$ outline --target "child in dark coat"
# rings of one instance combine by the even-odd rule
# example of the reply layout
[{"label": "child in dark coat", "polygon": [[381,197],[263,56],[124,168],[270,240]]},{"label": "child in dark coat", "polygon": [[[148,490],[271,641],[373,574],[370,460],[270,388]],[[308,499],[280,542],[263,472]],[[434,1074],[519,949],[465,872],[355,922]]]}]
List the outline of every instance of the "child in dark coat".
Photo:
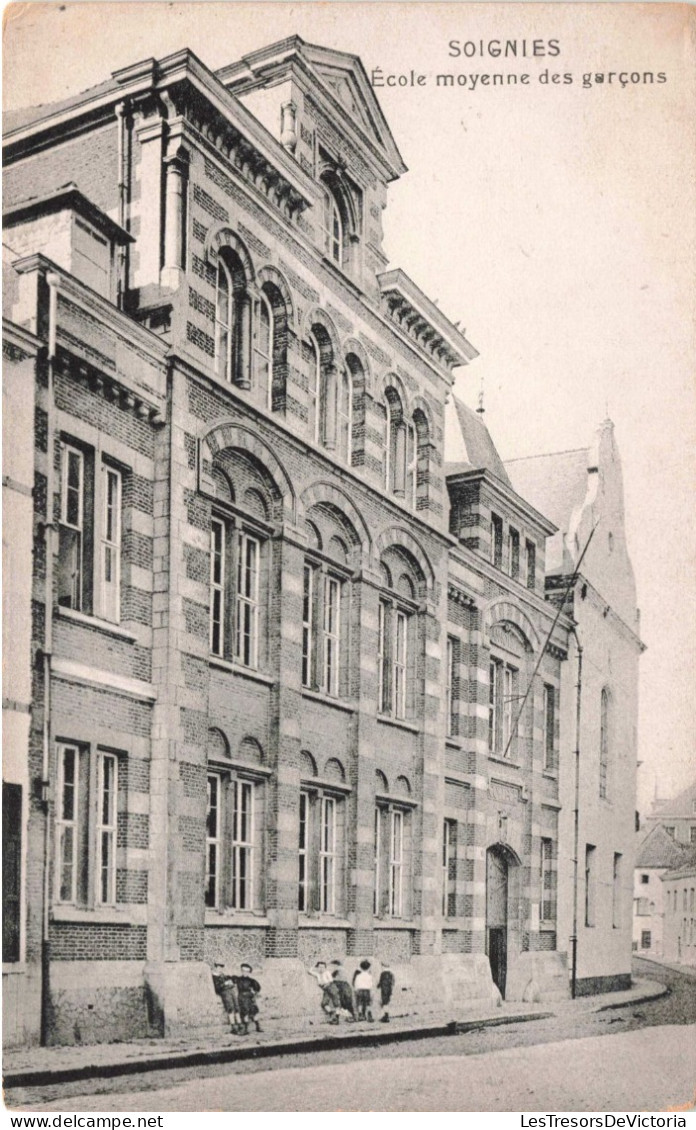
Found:
[{"label": "child in dark coat", "polygon": [[216,961],[212,975],[215,992],[220,996],[224,1007],[227,1013],[231,1032],[237,1034],[239,1030],[238,1015],[238,996],[234,978],[224,970],[224,962]]},{"label": "child in dark coat", "polygon": [[259,982],[250,976],[253,968],[247,962],[240,965],[241,974],[232,978],[237,990],[239,1017],[243,1030],[242,1034],[248,1034],[249,1022],[253,1020],[255,1024],[257,1033],[262,1031],[257,1017],[259,1010],[255,1000],[261,989]]},{"label": "child in dark coat", "polygon": [[383,1012],[380,1022],[389,1022],[389,1005],[391,1000],[395,982],[394,973],[384,964],[377,984],[377,988],[380,994],[380,1001]]}]

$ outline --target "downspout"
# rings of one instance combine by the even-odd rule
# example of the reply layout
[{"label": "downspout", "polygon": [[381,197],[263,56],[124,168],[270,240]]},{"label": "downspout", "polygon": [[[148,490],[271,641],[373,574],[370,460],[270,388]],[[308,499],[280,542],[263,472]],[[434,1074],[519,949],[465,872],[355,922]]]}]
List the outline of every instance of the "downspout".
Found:
[{"label": "downspout", "polygon": [[[118,224],[125,229],[127,220],[126,167],[126,103],[122,101],[116,105],[115,112],[117,123],[117,183],[118,205]],[[118,245],[117,256],[116,287],[116,304],[119,309],[123,309],[126,287],[126,265],[127,247],[123,244]]]},{"label": "downspout", "polygon": [[573,916],[572,933],[570,938],[571,946],[571,998],[576,999],[577,973],[578,911],[579,879],[579,813],[580,791],[580,733],[581,711],[582,673],[583,650],[575,627],[571,627],[571,631],[575,639],[577,654],[576,708],[575,739],[574,821],[573,876]]},{"label": "downspout", "polygon": [[50,820],[49,815],[51,726],[51,676],[55,534],[54,511],[55,479],[55,439],[54,375],[56,352],[57,303],[59,279],[57,275],[50,273],[45,276],[49,290],[47,376],[47,463],[46,516],[44,527],[45,555],[44,635],[42,659],[43,671],[44,707],[43,711],[41,801],[45,817],[44,828],[43,890],[41,961],[41,1043],[44,1047],[48,1040],[50,956],[49,930],[50,862]]}]

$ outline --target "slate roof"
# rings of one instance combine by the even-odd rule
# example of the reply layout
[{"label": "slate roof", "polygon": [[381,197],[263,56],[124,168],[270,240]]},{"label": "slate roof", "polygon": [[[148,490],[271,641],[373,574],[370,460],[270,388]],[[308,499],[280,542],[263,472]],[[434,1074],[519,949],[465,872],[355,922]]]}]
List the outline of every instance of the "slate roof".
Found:
[{"label": "slate roof", "polygon": [[2,114],[3,130],[6,134],[65,110],[70,109],[110,91],[120,89],[116,79],[111,78],[103,82],[64,99],[49,103],[7,111]]},{"label": "slate roof", "polygon": [[506,461],[505,466],[516,492],[557,525],[561,531],[567,532],[572,513],[584,500],[587,489],[587,469],[589,452],[587,447],[561,452],[520,458]]},{"label": "slate roof", "polygon": [[448,476],[473,470],[487,469],[507,486],[513,485],[480,414],[474,411],[454,396],[453,401],[454,414],[450,413],[447,423],[445,438],[445,474]]},{"label": "slate roof", "polygon": [[647,834],[637,849],[635,865],[636,869],[649,869],[653,868],[668,869],[676,869],[686,862],[691,853],[689,849],[676,843],[674,839],[667,833],[662,825],[656,825]]}]

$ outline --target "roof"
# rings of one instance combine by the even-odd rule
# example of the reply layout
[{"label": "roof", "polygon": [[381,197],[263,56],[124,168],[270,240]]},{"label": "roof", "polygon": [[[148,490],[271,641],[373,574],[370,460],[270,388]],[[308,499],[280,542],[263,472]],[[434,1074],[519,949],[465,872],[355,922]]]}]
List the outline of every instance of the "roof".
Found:
[{"label": "roof", "polygon": [[5,226],[23,222],[34,218],[38,215],[70,209],[80,214],[89,221],[109,239],[118,244],[125,244],[134,241],[134,237],[112,219],[84,195],[75,184],[71,182],[43,195],[24,199],[12,205],[3,211],[3,219]]},{"label": "roof", "polygon": [[515,459],[506,461],[505,466],[516,492],[526,499],[550,519],[565,533],[569,528],[571,516],[576,508],[582,504],[587,490],[588,448],[581,448],[566,451]]},{"label": "roof", "polygon": [[656,800],[646,818],[648,820],[687,817],[696,817],[696,781],[672,798],[663,800]]},{"label": "roof", "polygon": [[448,411],[445,433],[445,475],[449,476],[473,470],[487,470],[506,485],[512,486],[505,468],[481,415],[471,409],[456,397],[453,397],[453,410]]},{"label": "roof", "polygon": [[663,875],[661,877],[663,881],[690,875],[689,876],[696,874],[696,848],[689,848],[686,852],[683,860],[678,864]]},{"label": "roof", "polygon": [[662,825],[657,825],[651,829],[639,845],[637,849],[635,864],[635,868],[646,869],[656,868],[665,869],[672,869],[680,866],[687,858],[690,853],[688,849],[681,846],[667,833]]},{"label": "roof", "polygon": [[110,91],[119,89],[117,81],[112,78],[64,99],[52,102],[3,112],[2,118],[4,135],[30,124],[40,121],[53,115],[78,106],[84,102],[89,102],[94,98]]}]

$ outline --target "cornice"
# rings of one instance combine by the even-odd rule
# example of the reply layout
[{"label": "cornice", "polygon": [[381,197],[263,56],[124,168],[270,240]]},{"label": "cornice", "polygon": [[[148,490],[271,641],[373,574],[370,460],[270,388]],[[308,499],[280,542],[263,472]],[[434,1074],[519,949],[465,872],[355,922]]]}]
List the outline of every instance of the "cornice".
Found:
[{"label": "cornice", "polygon": [[397,324],[408,337],[416,341],[422,350],[450,373],[454,367],[466,364],[478,356],[478,352],[457,329],[437,308],[434,304],[400,268],[377,275],[382,297],[382,306],[390,320]]},{"label": "cornice", "polygon": [[513,507],[545,534],[549,536],[557,533],[558,527],[547,518],[494,474],[486,468],[472,468],[472,470],[457,472],[446,476],[447,485],[455,486],[460,483],[467,483],[482,480],[491,488],[493,493],[498,495],[509,505]]}]

